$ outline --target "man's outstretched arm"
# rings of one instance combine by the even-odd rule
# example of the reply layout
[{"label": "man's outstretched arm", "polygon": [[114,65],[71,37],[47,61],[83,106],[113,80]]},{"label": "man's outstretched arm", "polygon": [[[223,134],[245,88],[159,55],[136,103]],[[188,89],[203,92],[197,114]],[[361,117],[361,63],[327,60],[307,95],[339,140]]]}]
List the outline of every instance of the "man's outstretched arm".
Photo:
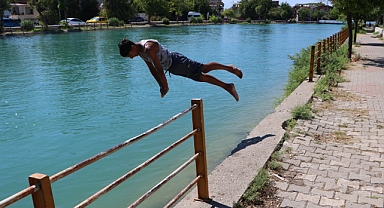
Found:
[{"label": "man's outstretched arm", "polygon": [[158,52],[159,48],[159,47],[158,43],[154,42],[147,42],[144,49],[153,62],[154,63],[146,63],[149,68],[152,74],[160,86],[161,97],[165,96],[169,89],[168,87],[168,83],[163,70],[161,66],[160,62],[156,54]]}]

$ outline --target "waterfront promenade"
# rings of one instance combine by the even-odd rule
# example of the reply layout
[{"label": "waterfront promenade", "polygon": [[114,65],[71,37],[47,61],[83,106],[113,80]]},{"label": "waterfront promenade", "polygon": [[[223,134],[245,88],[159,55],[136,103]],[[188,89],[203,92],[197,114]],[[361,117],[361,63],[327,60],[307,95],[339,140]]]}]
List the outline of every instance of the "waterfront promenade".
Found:
[{"label": "waterfront promenade", "polygon": [[[331,102],[322,102],[314,98],[312,108],[316,113],[312,120],[299,120],[297,125],[290,135],[290,139],[284,142],[282,151],[288,152],[283,156],[281,178],[270,178],[277,189],[276,195],[281,203],[280,207],[308,208],[325,207],[384,207],[384,200],[384,76],[384,48],[383,41],[376,38],[371,38],[372,34],[358,35],[359,47],[353,48],[361,57],[360,61],[348,64],[348,69],[342,71],[344,77],[349,81],[341,83],[335,91],[335,100]],[[231,207],[239,199],[258,172],[264,165],[283,137],[285,131],[282,127],[282,123],[291,117],[290,111],[296,106],[304,104],[311,100],[317,76],[312,83],[305,81],[269,115],[256,126],[242,143],[219,165],[209,174],[209,190],[212,201],[207,203],[193,200],[198,192],[195,188],[175,207]]]},{"label": "waterfront promenade", "polygon": [[357,36],[357,42],[361,45],[354,48],[355,53],[360,54],[361,60],[349,64],[347,69],[341,72],[347,81],[342,83],[334,90],[335,100],[331,102],[322,102],[316,99],[313,100],[312,109],[316,111],[313,120],[300,120],[295,128],[291,133],[291,138],[282,145],[291,151],[283,157],[283,169],[282,176],[285,180],[275,180],[275,185],[278,189],[277,195],[283,199],[280,207],[310,208],[325,207],[361,208],[384,207],[384,80],[384,42],[377,38],[372,38],[373,33]]}]

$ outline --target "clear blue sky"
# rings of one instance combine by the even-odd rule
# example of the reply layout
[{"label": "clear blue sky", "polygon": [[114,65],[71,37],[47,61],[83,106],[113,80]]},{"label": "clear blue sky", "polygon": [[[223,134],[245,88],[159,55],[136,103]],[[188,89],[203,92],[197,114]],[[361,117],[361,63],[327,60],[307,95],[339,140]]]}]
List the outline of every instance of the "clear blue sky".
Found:
[{"label": "clear blue sky", "polygon": [[[286,2],[290,4],[290,6],[294,6],[295,4],[310,3],[317,3],[322,2],[325,4],[327,4],[328,1],[328,5],[331,5],[331,2],[326,0],[282,0],[284,1],[279,1],[279,4]],[[221,0],[224,2],[225,6],[225,8],[229,8],[236,2],[240,2],[240,0]]]}]

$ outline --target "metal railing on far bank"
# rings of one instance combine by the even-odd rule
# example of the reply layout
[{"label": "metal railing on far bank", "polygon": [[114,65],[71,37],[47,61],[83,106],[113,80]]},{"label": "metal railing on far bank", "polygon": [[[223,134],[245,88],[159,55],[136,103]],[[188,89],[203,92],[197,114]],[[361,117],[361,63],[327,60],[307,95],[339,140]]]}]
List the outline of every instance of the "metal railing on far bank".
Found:
[{"label": "metal railing on far bank", "polygon": [[313,82],[314,71],[315,67],[317,71],[319,71],[321,64],[322,55],[327,53],[331,54],[337,50],[337,49],[343,45],[348,38],[348,28],[345,28],[339,32],[334,34],[331,36],[318,42],[318,43],[312,46],[311,46],[310,67],[309,78],[309,82]]},{"label": "metal railing on far bank", "polygon": [[32,196],[32,200],[35,208],[50,208],[55,207],[54,198],[52,192],[51,184],[111,154],[148,136],[188,113],[191,112],[192,116],[192,131],[173,143],[130,171],[103,188],[76,206],[78,208],[87,206],[125,181],[173,149],[193,136],[194,138],[194,152],[191,157],[169,175],[135,201],[128,207],[136,207],[164,185],[168,182],[190,164],[195,161],[196,169],[196,177],[168,203],[164,207],[169,207],[173,205],[187,192],[197,183],[198,200],[209,200],[206,153],[203,107],[203,103],[201,99],[193,99],[189,108],[175,115],[166,121],[152,128],[145,132],[109,149],[70,167],[57,173],[52,176],[48,176],[44,174],[37,173],[30,175],[28,179],[30,186],[19,192],[1,201],[0,206],[2,208],[10,205],[30,195]]}]

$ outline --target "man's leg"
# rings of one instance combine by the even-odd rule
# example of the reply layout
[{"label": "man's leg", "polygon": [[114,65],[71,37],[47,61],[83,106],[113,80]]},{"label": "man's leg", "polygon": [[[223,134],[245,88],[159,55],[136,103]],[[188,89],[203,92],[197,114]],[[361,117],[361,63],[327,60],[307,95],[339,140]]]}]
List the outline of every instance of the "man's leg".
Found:
[{"label": "man's leg", "polygon": [[205,63],[202,69],[203,74],[204,73],[207,73],[213,70],[225,70],[236,75],[237,76],[241,79],[243,75],[242,71],[236,67],[232,65],[225,65],[215,62],[210,62],[206,64]]},{"label": "man's leg", "polygon": [[235,87],[233,83],[228,84],[223,82],[215,77],[208,74],[201,74],[198,81],[202,82],[206,82],[220,87],[224,89],[232,95],[236,100],[237,101],[239,101],[239,97],[235,88]]}]

